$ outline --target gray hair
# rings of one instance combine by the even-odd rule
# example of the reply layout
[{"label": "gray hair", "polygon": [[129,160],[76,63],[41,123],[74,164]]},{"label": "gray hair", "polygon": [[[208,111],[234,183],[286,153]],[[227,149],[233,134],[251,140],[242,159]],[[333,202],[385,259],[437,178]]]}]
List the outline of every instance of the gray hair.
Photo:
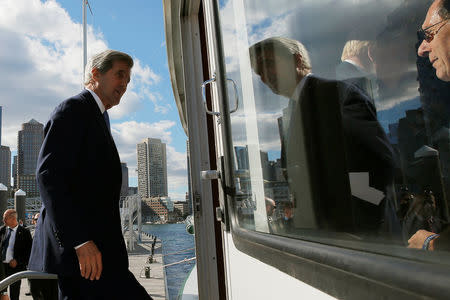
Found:
[{"label": "gray hair", "polygon": [[341,61],[343,61],[352,57],[359,57],[363,55],[367,56],[369,47],[371,44],[371,42],[363,40],[348,40],[344,46],[341,57]]},{"label": "gray hair", "polygon": [[311,72],[311,65],[309,55],[306,49],[303,44],[296,40],[288,38],[282,37],[271,37],[254,44],[249,49],[251,61],[251,66],[255,71],[258,68],[257,63],[257,59],[262,55],[264,51],[273,51],[278,55],[286,58],[291,59],[293,55],[299,54],[302,58],[300,68],[305,74]]},{"label": "gray hair", "polygon": [[450,19],[450,0],[442,0],[439,6],[438,11],[439,16],[443,19],[441,20]]},{"label": "gray hair", "polygon": [[132,68],[134,64],[133,60],[130,55],[119,51],[113,50],[106,50],[102,52],[94,55],[93,55],[86,65],[85,70],[85,75],[84,84],[87,85],[92,81],[92,69],[97,68],[101,74],[104,74],[112,68],[115,61],[122,61],[128,64],[129,67]]}]

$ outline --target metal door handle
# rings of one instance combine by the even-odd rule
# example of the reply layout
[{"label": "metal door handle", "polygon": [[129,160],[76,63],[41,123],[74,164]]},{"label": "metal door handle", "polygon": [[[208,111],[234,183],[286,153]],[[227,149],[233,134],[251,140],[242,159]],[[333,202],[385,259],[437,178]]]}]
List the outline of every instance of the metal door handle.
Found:
[{"label": "metal door handle", "polygon": [[233,85],[234,90],[235,94],[235,107],[234,109],[230,111],[230,115],[231,114],[237,111],[239,107],[239,96],[237,88],[237,85],[233,79],[229,78],[227,78],[227,81],[230,81]]},{"label": "metal door handle", "polygon": [[[214,73],[212,78],[202,83],[201,88],[202,86],[202,96],[205,108],[205,110],[208,114],[216,116],[220,116],[220,112],[211,111],[207,108],[206,91],[206,85],[216,81],[216,76]],[[227,81],[229,81],[233,84],[233,88],[235,93],[235,107],[234,109],[230,111],[230,114],[235,112],[238,110],[239,106],[239,96],[237,88],[237,85],[233,79],[227,77]]]},{"label": "metal door handle", "polygon": [[207,108],[206,91],[206,85],[210,84],[211,83],[216,81],[216,77],[214,73],[213,75],[214,76],[210,79],[202,83],[201,88],[202,86],[202,96],[204,104],[205,109],[208,114],[216,116],[220,116],[220,113],[218,112],[211,111]]}]

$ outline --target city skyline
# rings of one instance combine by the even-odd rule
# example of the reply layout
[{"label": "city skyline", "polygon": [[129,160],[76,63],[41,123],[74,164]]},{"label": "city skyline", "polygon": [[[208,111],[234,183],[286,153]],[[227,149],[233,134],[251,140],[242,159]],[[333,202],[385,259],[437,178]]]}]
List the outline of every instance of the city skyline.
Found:
[{"label": "city skyline", "polygon": [[[159,138],[167,144],[168,174],[168,189],[171,199],[184,200],[187,187],[185,142],[186,135],[180,123],[178,112],[173,100],[173,93],[167,63],[164,29],[162,2],[129,0],[125,6],[121,1],[112,0],[90,2],[92,13],[87,15],[88,31],[88,57],[107,48],[119,50],[130,54],[135,62],[130,83],[119,105],[109,110],[111,122],[111,131],[122,162],[126,162],[129,169],[129,186],[137,186],[136,159],[136,144],[148,136]],[[32,119],[45,124],[55,107],[65,99],[80,92],[82,88],[82,16],[81,2],[66,0],[45,1],[41,0],[5,0],[0,3],[0,36],[7,46],[0,54],[1,72],[4,77],[4,87],[0,92],[1,104],[3,108],[2,121],[2,144],[10,147],[13,158],[17,153],[17,134],[21,124]],[[145,35],[145,39],[139,38]]]}]

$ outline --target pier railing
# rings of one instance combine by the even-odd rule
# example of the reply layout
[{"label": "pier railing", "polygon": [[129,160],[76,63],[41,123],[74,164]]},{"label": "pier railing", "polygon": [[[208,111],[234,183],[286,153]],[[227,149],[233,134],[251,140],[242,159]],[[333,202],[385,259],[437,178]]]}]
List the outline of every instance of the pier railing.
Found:
[{"label": "pier railing", "polygon": [[58,278],[56,274],[51,274],[42,272],[30,271],[22,271],[11,275],[1,281],[0,282],[0,290],[4,290],[5,289],[12,284],[20,280],[25,279],[56,279]]},{"label": "pier railing", "polygon": [[[135,242],[141,241],[142,220],[141,215],[141,197],[138,195],[131,195],[133,196],[128,196],[124,199],[123,204],[121,209],[121,213],[122,233],[125,239],[126,245],[128,250],[134,250]],[[137,235],[134,229],[134,225],[137,225]]]}]

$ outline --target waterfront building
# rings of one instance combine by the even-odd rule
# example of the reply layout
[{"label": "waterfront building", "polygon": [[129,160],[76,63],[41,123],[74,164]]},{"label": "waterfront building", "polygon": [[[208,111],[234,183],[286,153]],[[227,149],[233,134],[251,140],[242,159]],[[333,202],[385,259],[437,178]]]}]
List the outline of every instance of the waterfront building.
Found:
[{"label": "waterfront building", "polygon": [[169,198],[171,197],[160,197],[161,201],[162,201],[169,211],[170,212],[172,212],[174,209],[174,202]]},{"label": "waterfront building", "polygon": [[178,201],[173,204],[175,210],[176,208],[179,212],[180,211],[181,216],[184,216],[189,214],[188,209],[188,203],[185,201]]},{"label": "waterfront building", "polygon": [[141,210],[144,212],[150,212],[150,214],[148,215],[144,215],[146,221],[151,222],[157,222],[166,223],[169,219],[169,211],[161,199],[161,197],[145,197],[147,198],[143,198],[143,200],[144,204],[150,208],[150,210],[146,209]]},{"label": "waterfront building", "polygon": [[120,195],[121,197],[125,197],[129,195],[129,180],[128,169],[127,164],[122,162],[121,164],[122,174],[122,183]]},{"label": "waterfront building", "polygon": [[38,156],[43,140],[44,133],[42,124],[33,119],[26,123],[22,124],[22,129],[18,133],[18,144],[17,175],[18,183],[17,188],[21,189],[30,197],[35,197],[39,196],[39,193],[36,181],[36,175],[35,175]]},{"label": "waterfront building", "polygon": [[167,173],[166,143],[162,143],[160,139],[147,138],[141,143],[137,144],[137,160],[138,182],[138,194],[145,198],[159,196],[161,197],[168,196]]},{"label": "waterfront building", "polygon": [[14,191],[17,187],[18,180],[17,175],[17,160],[18,156],[16,155],[13,156],[12,172],[13,182],[14,180],[13,186]]},{"label": "waterfront building", "polygon": [[0,182],[8,188],[10,188],[11,184],[11,152],[9,147],[5,146],[0,146]]}]

